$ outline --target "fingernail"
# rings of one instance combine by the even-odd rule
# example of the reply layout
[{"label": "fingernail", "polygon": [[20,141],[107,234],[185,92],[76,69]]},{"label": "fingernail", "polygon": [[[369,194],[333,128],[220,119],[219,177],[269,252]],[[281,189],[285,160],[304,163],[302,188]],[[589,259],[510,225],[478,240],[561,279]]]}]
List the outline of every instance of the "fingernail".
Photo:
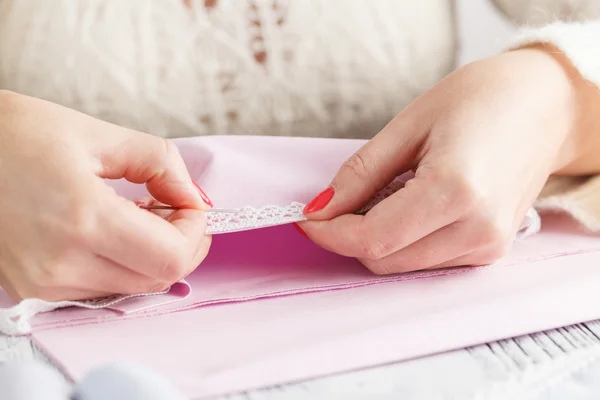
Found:
[{"label": "fingernail", "polygon": [[307,214],[319,211],[325,208],[330,202],[334,195],[334,189],[331,187],[329,187],[314,198],[304,209],[304,213]]},{"label": "fingernail", "polygon": [[202,198],[202,199],[208,206],[213,207],[213,204],[209,197],[206,194],[199,185],[195,182],[193,182],[194,185]]},{"label": "fingernail", "polygon": [[293,223],[293,225],[298,232],[303,236],[306,238],[308,238],[308,236],[304,231],[297,223]]}]

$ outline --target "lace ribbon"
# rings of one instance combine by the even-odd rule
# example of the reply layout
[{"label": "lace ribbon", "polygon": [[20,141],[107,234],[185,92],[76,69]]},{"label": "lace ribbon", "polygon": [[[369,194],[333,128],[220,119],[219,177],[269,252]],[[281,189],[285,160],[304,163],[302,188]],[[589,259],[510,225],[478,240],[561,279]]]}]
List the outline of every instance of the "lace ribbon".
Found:
[{"label": "lace ribbon", "polygon": [[208,213],[207,232],[209,235],[213,235],[251,230],[275,226],[306,220],[303,211],[305,205],[300,203],[295,202],[285,206],[281,206],[271,205],[259,208],[245,207],[234,213]]},{"label": "lace ribbon", "polygon": [[[270,205],[259,208],[245,207],[234,213],[208,213],[207,233],[211,235],[230,233],[264,228],[287,224],[306,220],[303,211],[305,204],[295,202],[285,206]],[[157,293],[147,293],[127,296],[115,295],[103,298],[80,301],[47,302],[42,300],[33,298],[24,300],[11,308],[0,309],[0,332],[9,335],[17,335],[28,334],[31,330],[30,319],[37,314],[50,311],[60,308],[73,306],[94,309],[110,307],[122,301],[135,297],[162,295],[170,290]],[[407,180],[405,177],[399,177],[377,194],[361,209],[356,213],[363,215],[380,202],[393,194],[404,186]],[[540,216],[534,209],[530,209],[527,213],[516,238],[520,239],[539,232],[541,225]]]}]

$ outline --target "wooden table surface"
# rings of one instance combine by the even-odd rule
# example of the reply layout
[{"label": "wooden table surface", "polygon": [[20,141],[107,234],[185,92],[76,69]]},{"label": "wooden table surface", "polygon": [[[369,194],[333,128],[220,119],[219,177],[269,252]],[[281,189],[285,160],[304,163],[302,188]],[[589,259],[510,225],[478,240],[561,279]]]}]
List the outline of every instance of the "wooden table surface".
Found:
[{"label": "wooden table surface", "polygon": [[[600,321],[588,323],[487,344],[409,361],[307,381],[302,383],[266,388],[261,390],[218,398],[218,400],[325,399],[425,399],[429,400],[444,399],[566,399],[570,400],[589,399],[600,399]],[[0,335],[0,362],[37,359],[48,363],[47,358],[25,337],[9,337]]]}]

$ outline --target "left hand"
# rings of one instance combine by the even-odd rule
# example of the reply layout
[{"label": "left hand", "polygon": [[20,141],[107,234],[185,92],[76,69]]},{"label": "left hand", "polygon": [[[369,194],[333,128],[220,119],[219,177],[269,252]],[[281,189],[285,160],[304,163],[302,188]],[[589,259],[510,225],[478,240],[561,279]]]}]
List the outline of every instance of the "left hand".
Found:
[{"label": "left hand", "polygon": [[[305,233],[322,248],[347,256],[355,257],[377,275],[432,268],[489,264],[505,254],[511,244],[528,208],[532,205],[550,175],[555,172],[584,173],[598,170],[598,162],[581,156],[589,143],[582,132],[587,92],[597,97],[598,89],[585,83],[565,60],[540,48],[528,48],[505,53],[458,69],[412,103],[343,165],[327,190],[304,210],[310,220],[299,225]],[[416,175],[405,187],[376,206],[364,216],[352,214],[397,176],[412,169]]]},{"label": "left hand", "polygon": [[[174,142],[105,122],[54,103],[10,92],[0,91],[0,222],[0,286],[15,300],[38,298],[49,301],[78,300],[117,294],[134,294],[164,290],[193,271],[208,253],[212,240],[206,233],[206,209],[212,206],[210,200],[192,180]],[[106,184],[106,179],[123,179],[144,185],[155,199],[180,209],[165,218],[139,208]]]}]

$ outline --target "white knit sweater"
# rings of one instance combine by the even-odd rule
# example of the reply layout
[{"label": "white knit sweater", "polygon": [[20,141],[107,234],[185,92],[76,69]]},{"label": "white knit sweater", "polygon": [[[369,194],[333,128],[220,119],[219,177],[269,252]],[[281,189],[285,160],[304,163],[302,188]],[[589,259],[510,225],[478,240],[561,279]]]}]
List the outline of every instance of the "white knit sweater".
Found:
[{"label": "white knit sweater", "polygon": [[[181,0],[0,0],[0,87],[60,103],[108,121],[166,137],[220,134],[255,134],[369,138],[413,99],[453,69],[457,47],[453,0],[191,0],[191,9]],[[599,2],[594,0],[496,0],[497,6],[514,20],[544,23],[556,17],[580,19],[598,14]],[[556,27],[538,33],[554,40],[559,29],[562,42],[569,41],[570,29]],[[581,36],[595,28],[587,26],[573,34]]]}]

